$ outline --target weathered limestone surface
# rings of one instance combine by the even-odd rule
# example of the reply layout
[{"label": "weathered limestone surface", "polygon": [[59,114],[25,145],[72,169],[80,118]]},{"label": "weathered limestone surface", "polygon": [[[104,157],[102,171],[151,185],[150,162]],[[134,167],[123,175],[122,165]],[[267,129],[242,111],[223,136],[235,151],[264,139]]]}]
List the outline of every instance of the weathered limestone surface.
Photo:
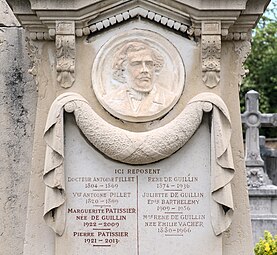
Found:
[{"label": "weathered limestone surface", "polygon": [[[15,176],[20,170],[26,179],[7,176],[6,187],[20,187],[10,181],[18,179],[26,191],[24,196],[23,188],[15,195],[23,197],[12,210],[19,210],[24,200],[26,208],[27,188],[23,181],[29,182],[27,173],[31,172],[24,246],[24,255],[56,255],[55,246],[55,234],[43,221],[45,195],[45,188],[42,178],[46,146],[43,135],[48,112],[53,101],[61,94],[68,92],[75,92],[85,97],[99,116],[114,127],[133,132],[146,132],[166,125],[176,119],[191,98],[202,92],[211,92],[221,97],[229,110],[232,127],[231,145],[234,159],[235,175],[231,182],[234,201],[234,213],[231,227],[222,234],[222,255],[244,255],[252,253],[252,240],[245,172],[239,102],[239,85],[245,72],[242,65],[250,49],[249,32],[263,11],[268,1],[260,1],[258,5],[246,0],[226,2],[213,10],[220,1],[161,1],[147,0],[138,2],[130,0],[124,1],[87,1],[17,1],[9,0],[14,12],[30,34],[31,43],[28,48],[32,53],[33,66],[31,71],[38,85],[38,98],[31,168],[28,160],[31,154],[32,138],[25,142],[24,128],[13,129],[22,123],[34,123],[28,119],[21,122],[11,122],[11,132],[17,140],[12,140],[18,153],[10,161],[20,162],[20,165],[12,164]],[[99,103],[93,90],[91,72],[94,60],[101,47],[113,36],[136,29],[147,30],[158,33],[173,43],[180,53],[186,69],[186,80],[183,92],[175,107],[161,119],[143,123],[126,123],[110,115]],[[5,231],[6,236],[12,238],[19,234],[21,243],[11,239],[4,239],[7,254],[22,254],[24,225],[21,230]],[[28,101],[26,96],[14,96],[20,86],[10,88],[16,89],[10,96],[4,98],[11,101],[9,109],[15,108],[17,119],[28,117],[27,111],[22,114],[14,105],[18,100],[23,105]],[[14,219],[6,220],[8,226],[21,226],[25,221],[26,213],[23,209],[21,225]],[[11,67],[6,69],[18,68],[23,65],[10,55]],[[36,98],[35,86],[33,82],[27,89],[33,88],[28,95],[29,100]],[[35,99],[28,104],[28,112],[35,108]],[[24,54],[14,50],[15,55],[23,58]],[[7,213],[4,219],[15,215]],[[4,135],[11,140],[12,134]],[[15,242],[18,246],[12,250]],[[24,41],[16,39],[17,43]],[[17,50],[23,47],[16,47]]]},{"label": "weathered limestone surface", "polygon": [[251,212],[251,218],[254,246],[264,234],[264,230],[271,231],[272,235],[276,235],[277,227],[277,191],[276,186],[272,185],[267,185],[259,188],[253,189],[249,189],[249,193]]},{"label": "weathered limestone surface", "polygon": [[16,27],[14,26],[20,27],[20,24],[13,14],[11,10],[7,4],[5,0],[0,0],[0,26],[3,27]]},{"label": "weathered limestone surface", "polygon": [[4,1],[0,1],[0,61],[1,65],[0,76],[0,138],[1,142],[0,151],[0,160],[1,164],[0,169],[0,216],[1,220],[0,227],[0,254],[11,254],[18,255],[23,253],[23,247],[25,228],[30,168],[32,152],[33,132],[35,116],[37,96],[36,87],[32,77],[28,72],[30,65],[30,61],[25,48],[26,43],[25,38],[25,30],[19,26],[18,22]]},{"label": "weathered limestone surface", "polygon": [[[234,152],[234,163],[237,170],[233,180],[233,190],[235,209],[232,225],[228,231],[223,234],[223,254],[234,255],[240,255],[251,254],[252,247],[251,226],[249,215],[248,200],[247,194],[246,179],[244,169],[244,162],[240,116],[237,73],[241,68],[237,60],[238,56],[235,49],[240,43],[226,41],[222,43],[222,76],[225,77],[222,81],[221,85],[212,90],[222,97],[230,111],[231,118],[233,125],[233,131],[231,143]],[[167,123],[179,114],[189,99],[203,91],[210,92],[209,88],[203,89],[203,85],[199,80],[200,66],[198,61],[193,62],[189,57],[185,58],[188,64],[187,82],[179,105],[165,118],[161,122],[150,125],[144,124],[140,126],[130,125],[126,126],[124,123],[114,119],[106,112],[98,106],[95,97],[91,92],[90,81],[91,59],[85,56],[95,56],[98,49],[97,43],[100,37],[93,37],[94,43],[92,46],[84,40],[77,40],[77,53],[78,59],[82,59],[83,64],[77,61],[75,82],[70,91],[80,93],[86,95],[86,99],[91,101],[99,115],[106,118],[115,126],[131,130],[150,130]],[[29,204],[30,207],[26,235],[27,242],[25,247],[24,254],[32,254],[33,251],[38,251],[42,254],[54,254],[54,239],[55,237],[49,228],[43,224],[41,217],[43,214],[44,188],[41,184],[40,172],[39,171],[31,177],[31,190],[36,191],[38,195],[37,197],[30,197]],[[37,149],[34,150],[34,158],[44,159],[45,144],[42,137],[48,111],[52,102],[56,96],[66,91],[65,89],[56,87],[55,76],[55,70],[52,69],[54,62],[52,58],[48,58],[50,52],[54,51],[52,42],[43,42],[44,46],[40,55],[41,61],[45,63],[38,68],[39,77],[39,94],[44,94],[46,87],[48,92],[45,97],[41,97],[38,108],[39,124],[37,127],[35,136]],[[186,53],[191,55],[200,56],[199,50],[194,43],[190,43],[193,50]],[[43,160],[36,160],[33,164],[33,169],[43,169]],[[128,23],[122,26],[124,30],[132,27],[135,23]],[[141,25],[147,26],[150,30],[154,28],[151,24],[145,22]],[[119,33],[119,28],[110,31],[114,34]],[[177,36],[175,38],[176,45],[180,45]],[[42,234],[34,236],[33,232]],[[166,32],[158,28],[157,31]],[[193,76],[194,69],[197,70]],[[45,77],[47,72],[49,78]]]}]

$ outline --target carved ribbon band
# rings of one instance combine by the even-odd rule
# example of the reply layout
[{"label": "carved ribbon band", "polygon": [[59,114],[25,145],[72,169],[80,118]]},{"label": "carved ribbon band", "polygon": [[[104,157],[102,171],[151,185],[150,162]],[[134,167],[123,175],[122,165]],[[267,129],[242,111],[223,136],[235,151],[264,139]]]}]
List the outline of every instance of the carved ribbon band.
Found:
[{"label": "carved ribbon band", "polygon": [[203,112],[212,112],[211,139],[212,158],[211,159],[211,192],[212,196],[211,207],[212,226],[216,235],[218,235],[225,231],[230,225],[233,212],[233,204],[231,187],[230,183],[234,174],[234,169],[231,148],[230,149],[231,125],[228,110],[221,98],[212,93],[202,93],[193,98],[176,118],[168,124],[154,130],[145,132],[133,132],[121,129],[110,124],[97,115],[87,102],[81,95],[74,93],[66,93],[59,96],[53,103],[50,109],[44,135],[47,144],[44,173],[44,181],[46,185],[44,216],[46,222],[58,235],[62,235],[65,229],[66,211],[64,160],[64,145],[63,116],[64,110],[68,112],[74,113],[77,125],[90,142],[98,149],[111,158],[129,164],[145,164],[157,161],[168,157],[182,147],[192,136],[198,128],[202,120]]}]

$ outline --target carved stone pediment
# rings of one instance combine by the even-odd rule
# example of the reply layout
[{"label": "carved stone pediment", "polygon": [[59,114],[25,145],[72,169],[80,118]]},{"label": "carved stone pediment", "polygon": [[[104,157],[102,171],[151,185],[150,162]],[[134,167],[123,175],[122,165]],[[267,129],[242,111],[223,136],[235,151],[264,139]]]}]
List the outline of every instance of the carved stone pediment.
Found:
[{"label": "carved stone pediment", "polygon": [[268,0],[258,1],[243,0],[235,1],[215,1],[211,5],[208,1],[192,0],[181,1],[173,0],[169,1],[161,0],[143,0],[145,1],[132,0],[118,1],[114,0],[94,1],[84,0],[80,1],[76,0],[66,1],[53,1],[21,0],[23,1],[7,0],[22,25],[27,28],[32,32],[39,33],[46,33],[43,38],[49,38],[48,29],[55,29],[55,21],[69,20],[74,21],[80,36],[81,32],[85,35],[89,32],[91,24],[98,24],[96,29],[100,30],[116,23],[119,23],[132,17],[140,16],[159,23],[177,30],[181,23],[186,26],[193,25],[199,35],[201,32],[201,21],[215,19],[221,21],[222,25],[222,31],[234,33],[247,33],[250,29],[254,27],[257,21],[262,14],[265,7],[269,2]]},{"label": "carved stone pediment", "polygon": [[[38,1],[30,0],[20,1],[8,0],[15,14],[23,25],[30,31],[30,38],[34,40],[56,40],[57,63],[56,67],[57,73],[57,80],[61,87],[68,88],[72,86],[75,80],[75,37],[89,36],[95,33],[100,33],[109,28],[133,19],[144,19],[171,30],[174,32],[181,33],[186,37],[197,41],[201,40],[202,56],[202,80],[207,87],[212,88],[220,84],[221,40],[249,40],[250,31],[264,10],[267,0],[257,2],[242,0],[234,2],[227,1],[221,2],[216,8],[217,4],[212,5],[202,1],[179,1],[175,0],[169,1],[148,0],[140,1],[135,0],[123,1],[108,0],[102,1],[91,1],[87,0],[79,1],[72,0],[67,2],[53,1]],[[61,31],[60,27],[64,27]]]},{"label": "carved stone pediment", "polygon": [[[34,145],[24,249],[24,255],[39,254],[106,254],[103,249],[85,247],[82,252],[75,252],[85,243],[84,238],[74,237],[72,229],[89,231],[73,214],[67,217],[66,207],[87,208],[94,205],[74,197],[73,191],[92,192],[81,183],[76,186],[68,183],[67,174],[77,177],[94,175],[111,177],[129,173],[114,170],[142,167],[147,168],[151,165],[166,165],[156,177],[186,177],[194,173],[202,179],[189,187],[189,192],[205,192],[205,196],[193,210],[180,210],[176,207],[172,214],[203,214],[209,227],[202,232],[202,226],[191,235],[183,228],[183,238],[175,243],[171,237],[166,238],[172,245],[164,249],[159,246],[159,254],[180,254],[185,250],[197,251],[196,254],[212,254],[216,249],[217,255],[251,254],[251,232],[245,185],[242,139],[238,100],[238,84],[245,71],[241,67],[249,51],[250,30],[254,27],[269,1],[238,0],[234,1],[226,0],[69,0],[65,1],[51,0],[7,0],[25,30],[34,65],[30,72],[37,77],[38,95]],[[130,202],[122,200],[117,208],[127,205],[136,208],[141,208],[138,189],[171,194],[157,188],[155,183],[148,183],[147,175],[143,175],[142,187],[133,182],[119,188],[124,191],[130,188],[135,196],[130,196]],[[132,225],[127,221],[120,225],[122,232],[128,224],[128,229],[140,224],[144,225],[143,214],[162,215],[155,205],[148,205],[145,198],[144,204],[145,212],[132,216]],[[123,254],[139,245],[137,232],[144,233],[135,229],[129,242],[124,240],[124,246],[117,246],[120,250],[111,249],[108,254]],[[146,229],[151,235],[142,253],[132,249],[132,254],[145,254],[152,249],[152,243],[167,245],[162,234],[158,242],[152,226]],[[126,61],[124,53],[129,47],[141,50],[142,54],[130,51]],[[138,65],[145,75],[135,80]],[[125,86],[132,83],[137,92],[126,90]],[[43,140],[42,126],[47,123]],[[128,100],[132,101],[131,108],[123,107],[127,105]],[[86,151],[80,158],[80,148]],[[188,191],[181,189],[176,196]],[[178,252],[172,250],[173,245],[178,247]],[[100,157],[95,165],[94,156]],[[77,248],[71,251],[70,243]],[[172,220],[177,224],[180,219],[176,218]],[[56,233],[49,232],[49,225]],[[145,98],[149,104],[141,104]],[[197,243],[203,244],[200,251]],[[111,199],[110,193],[104,193]],[[217,241],[212,242],[207,236]],[[189,245],[193,242],[193,249]]]}]

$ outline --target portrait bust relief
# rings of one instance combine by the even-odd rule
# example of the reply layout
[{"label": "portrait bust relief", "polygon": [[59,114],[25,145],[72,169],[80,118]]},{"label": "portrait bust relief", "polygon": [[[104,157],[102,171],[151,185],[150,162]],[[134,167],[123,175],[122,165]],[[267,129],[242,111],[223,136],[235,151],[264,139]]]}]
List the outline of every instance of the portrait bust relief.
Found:
[{"label": "portrait bust relief", "polygon": [[127,121],[136,122],[141,122],[150,121],[161,117],[171,110],[178,100],[182,92],[184,84],[184,67],[181,59],[176,49],[171,43],[161,36],[153,32],[142,30],[132,30],[108,41],[99,51],[95,60],[92,73],[92,84],[97,98],[104,108],[114,116]]}]

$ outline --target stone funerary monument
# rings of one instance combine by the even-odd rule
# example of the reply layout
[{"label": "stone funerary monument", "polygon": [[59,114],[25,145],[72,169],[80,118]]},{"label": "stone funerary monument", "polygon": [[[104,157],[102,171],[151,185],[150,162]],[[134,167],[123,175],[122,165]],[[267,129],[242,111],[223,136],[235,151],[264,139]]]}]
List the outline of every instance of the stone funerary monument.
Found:
[{"label": "stone funerary monument", "polygon": [[24,255],[78,255],[91,254],[100,255],[128,254],[132,255],[183,254],[242,255],[251,254],[252,242],[243,154],[239,101],[239,85],[245,72],[242,65],[250,50],[250,33],[269,1],[229,1],[158,1],[154,0],[136,1],[93,0],[47,1],[32,0],[18,1],[8,0],[13,12],[28,32],[33,67],[31,71],[38,85],[38,97],[33,155],[25,236]]}]

